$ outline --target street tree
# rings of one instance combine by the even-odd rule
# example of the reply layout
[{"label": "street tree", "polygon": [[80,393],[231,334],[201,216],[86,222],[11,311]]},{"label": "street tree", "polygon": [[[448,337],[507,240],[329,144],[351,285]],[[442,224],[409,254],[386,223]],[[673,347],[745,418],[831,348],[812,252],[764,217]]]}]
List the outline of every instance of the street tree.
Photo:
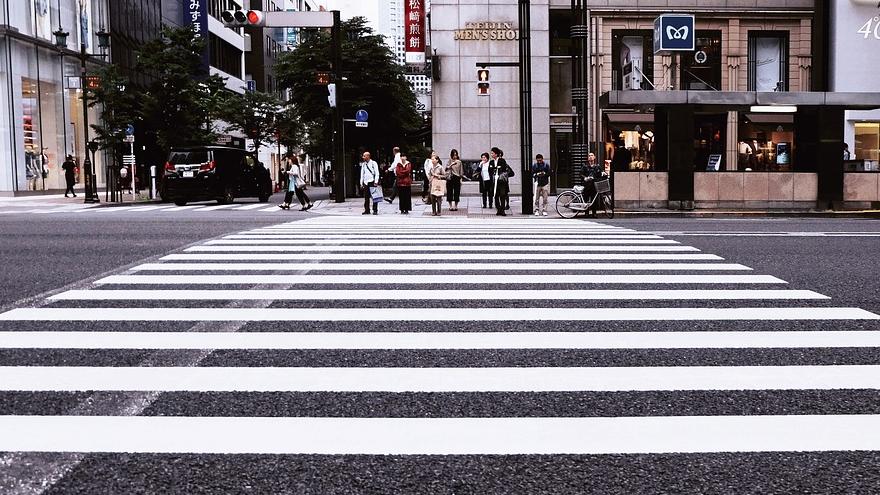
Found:
[{"label": "street tree", "polygon": [[272,142],[275,138],[278,120],[276,115],[281,109],[281,102],[274,94],[256,91],[247,91],[243,94],[229,93],[226,98],[220,118],[227,123],[225,131],[240,131],[253,141],[255,152],[265,143]]},{"label": "street tree", "polygon": [[144,44],[138,54],[137,69],[151,75],[152,79],[142,97],[142,113],[145,125],[156,134],[156,140],[159,146],[167,151],[170,147],[194,144],[203,144],[214,141],[216,136],[210,123],[216,119],[219,108],[211,103],[210,92],[223,85],[223,79],[218,76],[210,76],[201,58],[206,39],[197,36],[192,26],[181,28],[164,27],[160,37]]},{"label": "street tree", "polygon": [[84,92],[87,98],[89,107],[98,107],[100,111],[99,123],[90,125],[95,134],[94,139],[102,150],[112,150],[114,158],[118,158],[125,135],[125,128],[130,124],[137,125],[141,119],[138,90],[123,76],[116,65],[110,64],[101,68],[93,75],[97,76],[97,85]]},{"label": "street tree", "polygon": [[[378,151],[382,155],[389,155],[393,145],[407,146],[418,141],[412,137],[423,123],[416,110],[416,98],[404,76],[403,68],[395,63],[394,56],[380,35],[375,34],[362,17],[356,17],[342,23],[342,67],[344,79],[336,82],[342,97],[337,103],[346,118],[352,118],[358,109],[366,109],[370,115],[368,128],[346,127],[345,142],[347,150],[362,148]],[[332,113],[327,100],[326,74],[332,73],[330,33],[319,31],[307,34],[293,51],[283,53],[276,62],[275,73],[280,87],[291,89],[292,101],[299,114],[307,139],[303,149],[314,156],[332,156]]]}]

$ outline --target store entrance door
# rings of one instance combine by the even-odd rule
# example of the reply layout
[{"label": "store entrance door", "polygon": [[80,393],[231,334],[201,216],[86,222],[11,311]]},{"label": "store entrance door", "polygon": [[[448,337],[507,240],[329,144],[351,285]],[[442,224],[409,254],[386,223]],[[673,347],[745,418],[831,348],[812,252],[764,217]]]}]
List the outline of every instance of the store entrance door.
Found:
[{"label": "store entrance door", "polygon": [[694,171],[716,171],[727,170],[724,161],[726,137],[727,114],[694,114]]},{"label": "store entrance door", "polygon": [[551,194],[555,195],[560,190],[570,189],[574,184],[574,177],[576,171],[571,162],[571,156],[572,134],[570,129],[558,128],[551,128],[551,160],[550,164],[553,176],[551,182]]}]

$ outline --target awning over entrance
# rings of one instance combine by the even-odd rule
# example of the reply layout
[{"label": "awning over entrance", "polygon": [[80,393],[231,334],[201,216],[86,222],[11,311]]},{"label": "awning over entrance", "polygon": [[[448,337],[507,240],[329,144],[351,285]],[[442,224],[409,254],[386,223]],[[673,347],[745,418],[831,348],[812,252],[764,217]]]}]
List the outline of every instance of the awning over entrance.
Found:
[{"label": "awning over entrance", "polygon": [[713,107],[717,110],[739,110],[758,105],[784,105],[814,107],[837,107],[853,110],[867,110],[880,108],[880,93],[850,92],[783,92],[715,91],[652,91],[614,90],[601,95],[599,99],[599,107],[604,109],[629,108],[644,106],[697,105],[707,107]]}]

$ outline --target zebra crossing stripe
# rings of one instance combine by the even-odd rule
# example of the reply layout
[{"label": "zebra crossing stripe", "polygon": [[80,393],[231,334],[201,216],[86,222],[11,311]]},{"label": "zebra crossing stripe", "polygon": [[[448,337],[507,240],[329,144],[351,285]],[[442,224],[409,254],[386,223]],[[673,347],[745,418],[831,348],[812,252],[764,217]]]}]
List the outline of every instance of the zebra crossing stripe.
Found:
[{"label": "zebra crossing stripe", "polygon": [[498,392],[599,392],[729,390],[789,390],[880,389],[880,365],[826,365],[822,366],[656,366],[634,367],[442,367],[429,368],[407,367],[133,367],[49,366],[18,366],[0,367],[0,391],[40,391],[61,392],[94,391],[227,392],[391,392],[395,393]]},{"label": "zebra crossing stripe", "polygon": [[163,211],[165,213],[171,213],[183,211],[188,210],[198,209],[203,207],[203,205],[189,205],[185,206],[176,206],[173,208],[168,209]]},{"label": "zebra crossing stripe", "polygon": [[[442,291],[431,290],[269,290],[71,290],[49,297],[50,300],[89,300],[93,301],[116,300],[284,300],[306,301],[317,300],[323,301],[372,300],[446,300],[449,296]],[[456,290],[455,299],[465,301],[542,300],[547,301],[580,300],[759,300],[817,300],[831,298],[808,290]]]},{"label": "zebra crossing stripe", "polygon": [[880,451],[880,415],[861,415],[686,416],[532,418],[391,418],[273,417],[17,416],[0,416],[0,451],[181,454],[436,455],[662,454],[675,453]]},{"label": "zebra crossing stripe", "polygon": [[597,240],[660,240],[661,237],[654,235],[616,235],[592,234],[575,236],[571,235],[522,235],[442,234],[431,235],[413,234],[385,235],[368,235],[330,234],[320,235],[305,233],[301,234],[240,234],[224,236],[224,239],[277,239],[316,240],[331,242],[340,241],[349,241],[362,239],[371,241],[377,240],[398,242],[404,240],[413,240],[417,242],[424,242],[424,240],[447,240],[457,242],[469,241],[476,242],[483,242],[487,239],[492,242],[500,240],[505,241],[529,241],[546,240],[563,241],[572,240],[576,241]]},{"label": "zebra crossing stripe", "polygon": [[418,350],[486,349],[674,349],[819,348],[867,348],[880,347],[880,331],[754,331],[656,332],[191,332],[7,331],[0,333],[0,349],[207,349],[240,350],[250,349],[305,350],[325,349]]},{"label": "zebra crossing stripe", "polygon": [[0,321],[178,321],[323,322],[404,321],[419,322],[552,321],[596,322],[603,321],[772,321],[799,320],[820,321],[843,320],[879,320],[880,316],[859,308],[849,307],[802,307],[682,308],[669,307],[637,308],[568,308],[564,309],[543,307],[521,308],[461,308],[451,311],[445,308],[370,308],[368,312],[360,308],[178,308],[170,307],[148,308],[42,308],[17,308],[0,314]]},{"label": "zebra crossing stripe", "polygon": [[533,245],[535,249],[543,249],[543,245],[618,245],[622,244],[633,245],[679,245],[679,241],[660,239],[533,239],[528,238],[496,239],[489,238],[479,239],[451,239],[443,238],[421,239],[375,239],[363,238],[335,239],[331,238],[313,239],[297,238],[293,239],[257,238],[249,236],[247,239],[229,238],[218,240],[208,241],[206,245],[314,245],[329,244],[336,245],[359,244],[368,244],[375,246],[376,242],[386,242],[390,245],[418,245],[420,249],[424,249],[428,241],[449,243],[453,242],[460,246],[471,244],[490,243],[494,245],[517,244],[528,244]]},{"label": "zebra crossing stripe", "polygon": [[695,252],[700,250],[694,247],[678,245],[674,246],[661,245],[655,246],[624,246],[620,245],[606,246],[585,245],[581,246],[548,246],[506,245],[502,246],[492,245],[449,245],[407,246],[393,245],[387,246],[365,245],[306,245],[293,247],[282,245],[263,245],[253,241],[248,245],[230,245],[216,244],[212,240],[204,244],[183,249],[187,252],[288,252],[294,249],[298,252],[318,252],[322,251],[345,252],[364,252],[375,253],[378,249],[383,252],[420,251],[445,252],[480,251],[534,251],[547,252],[570,251],[595,252]]},{"label": "zebra crossing stripe", "polygon": [[[719,255],[701,253],[687,254],[647,253],[553,253],[552,258],[556,260],[592,260],[597,261],[630,260],[696,261],[723,260]],[[296,250],[286,253],[213,253],[182,253],[163,256],[160,260],[177,261],[201,260],[206,261],[224,261],[277,260],[288,261],[293,257],[298,257]],[[521,253],[517,252],[507,253],[486,252],[470,254],[457,254],[456,258],[461,261],[476,260],[481,261],[498,260],[506,263],[521,260],[535,260],[546,261],[549,256],[545,253]],[[448,261],[450,254],[426,252],[424,253],[394,253],[394,259],[399,261],[408,260],[422,261],[431,260]],[[338,261],[347,260],[362,261],[366,255],[362,253],[310,253],[308,258],[314,261],[334,260]]]},{"label": "zebra crossing stripe", "polygon": [[181,263],[167,262],[165,263],[146,263],[132,267],[130,271],[301,271],[305,270],[336,271],[418,272],[423,271],[544,271],[729,271],[751,271],[751,268],[740,264],[726,263],[506,263],[502,264],[465,262],[459,263],[324,263],[320,264],[310,263]]},{"label": "zebra crossing stripe", "polygon": [[[116,284],[120,285],[139,284],[199,284],[212,285],[235,284],[358,284],[384,285],[469,284],[642,284],[786,284],[784,280],[768,275],[732,275],[710,274],[706,275],[654,274],[624,275],[620,274],[585,275],[543,275],[539,276],[528,274],[485,275],[481,274],[455,275],[453,279],[447,274],[411,276],[406,274],[384,275],[380,277],[373,275],[248,275],[229,274],[215,275],[180,275],[162,274],[160,275],[112,275],[96,280],[94,284]],[[342,293],[337,291],[338,296],[343,297]]]},{"label": "zebra crossing stripe", "polygon": [[235,210],[248,210],[257,209],[265,206],[265,203],[256,203],[252,204],[236,207]]}]

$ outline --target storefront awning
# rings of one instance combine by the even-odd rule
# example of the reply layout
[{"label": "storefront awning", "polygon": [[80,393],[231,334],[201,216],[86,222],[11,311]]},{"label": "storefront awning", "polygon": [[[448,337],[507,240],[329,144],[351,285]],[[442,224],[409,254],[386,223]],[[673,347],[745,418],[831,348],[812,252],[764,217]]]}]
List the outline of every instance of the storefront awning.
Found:
[{"label": "storefront awning", "polygon": [[605,109],[643,107],[651,107],[659,105],[696,105],[706,107],[713,107],[717,110],[738,110],[747,109],[752,106],[773,105],[816,107],[837,107],[854,110],[868,110],[880,108],[880,93],[828,92],[789,92],[707,91],[654,91],[632,90],[614,90],[601,95],[599,99],[599,107]]}]

